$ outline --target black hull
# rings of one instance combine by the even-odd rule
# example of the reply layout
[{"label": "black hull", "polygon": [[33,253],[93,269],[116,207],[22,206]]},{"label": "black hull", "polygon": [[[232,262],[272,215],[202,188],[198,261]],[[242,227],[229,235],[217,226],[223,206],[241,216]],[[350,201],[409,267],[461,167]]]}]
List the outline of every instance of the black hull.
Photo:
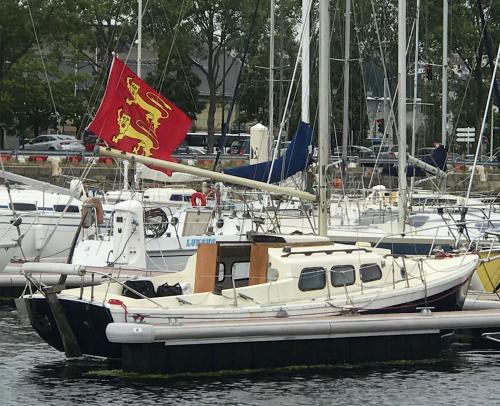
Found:
[{"label": "black hull", "polygon": [[[85,302],[60,299],[60,303],[65,313],[83,354],[111,358],[122,358],[122,345],[108,342],[105,332],[106,327],[112,320],[110,311],[101,305],[85,303]],[[419,307],[432,307],[434,311],[453,311],[462,309],[469,281],[448,290],[421,300],[402,304],[388,308],[366,311],[365,314],[404,313],[417,312]],[[62,341],[53,316],[48,304],[44,298],[30,298],[26,300],[32,326],[42,339],[50,345],[60,351],[64,351]]]},{"label": "black hull", "polygon": [[166,346],[162,343],[144,344],[124,344],[121,365],[123,371],[144,374],[164,374],[207,373],[217,371],[257,370],[256,374],[266,369],[271,370],[288,367],[323,367],[328,365],[429,359],[438,358],[445,346],[440,333],[400,335],[342,338],[251,342],[224,343]]},{"label": "black hull", "polygon": [[[105,307],[94,304],[90,304],[78,301],[72,301],[61,299],[59,301],[63,309],[72,330],[83,354],[111,358],[121,358],[121,345],[111,343],[107,340],[105,332],[106,326],[113,321],[109,310]],[[31,324],[40,337],[50,345],[60,351],[64,351],[62,340],[54,318],[46,298],[31,298],[25,300],[27,306]]]}]

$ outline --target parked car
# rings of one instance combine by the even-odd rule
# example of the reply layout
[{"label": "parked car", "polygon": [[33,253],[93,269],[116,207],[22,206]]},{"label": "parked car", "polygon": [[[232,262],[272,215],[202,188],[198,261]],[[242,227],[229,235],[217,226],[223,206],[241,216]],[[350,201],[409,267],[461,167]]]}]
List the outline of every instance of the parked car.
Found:
[{"label": "parked car", "polygon": [[96,146],[96,145],[101,146],[105,146],[105,143],[100,139],[96,136],[87,131],[84,131],[83,136],[83,140],[86,152],[93,152]]},{"label": "parked car", "polygon": [[41,135],[35,138],[31,141],[25,144],[23,148],[26,150],[47,151],[65,151],[84,152],[85,150],[84,144],[72,136],[59,134],[55,134],[53,135]]},{"label": "parked car", "polygon": [[373,149],[374,157],[382,160],[385,159],[393,159],[397,158],[398,149],[398,145],[378,145],[373,147]]},{"label": "parked car", "polygon": [[373,162],[363,163],[363,166],[369,167],[373,167],[375,164],[375,160],[379,160],[377,165],[383,164],[392,165],[392,163],[383,162],[388,159],[394,159],[397,157],[398,149],[398,145],[375,145],[367,150],[361,151],[359,155],[361,159],[366,159],[373,160]]},{"label": "parked car", "polygon": [[173,153],[175,155],[192,155],[196,156],[206,154],[206,149],[205,147],[193,146],[189,145],[188,141],[184,140],[177,148]]},{"label": "parked car", "polygon": [[241,140],[233,141],[230,146],[228,152],[229,154],[236,155],[249,155],[250,151],[250,139],[244,139],[246,140]]},{"label": "parked car", "polygon": [[415,156],[416,157],[420,159],[421,159],[424,157],[432,155],[432,154],[435,149],[436,148],[430,147],[424,147],[426,148],[421,148],[416,151]]},{"label": "parked car", "polygon": [[[364,146],[354,145],[349,145],[347,148],[347,156],[350,157],[361,157],[368,154],[368,155],[374,151],[369,148]],[[342,157],[343,147],[344,146],[340,146],[333,149],[333,154],[331,154],[335,157]]]}]

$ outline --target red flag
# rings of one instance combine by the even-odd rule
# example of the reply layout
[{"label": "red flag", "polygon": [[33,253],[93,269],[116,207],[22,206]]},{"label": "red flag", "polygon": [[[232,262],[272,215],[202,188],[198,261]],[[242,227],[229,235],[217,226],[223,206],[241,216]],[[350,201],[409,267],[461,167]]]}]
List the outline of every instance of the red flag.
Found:
[{"label": "red flag", "polygon": [[191,120],[184,112],[142,80],[119,59],[114,57],[111,67],[106,90],[103,99],[96,115],[88,128],[91,132],[107,142],[110,146],[123,151],[165,160],[170,160],[172,152],[182,143],[191,125]]}]

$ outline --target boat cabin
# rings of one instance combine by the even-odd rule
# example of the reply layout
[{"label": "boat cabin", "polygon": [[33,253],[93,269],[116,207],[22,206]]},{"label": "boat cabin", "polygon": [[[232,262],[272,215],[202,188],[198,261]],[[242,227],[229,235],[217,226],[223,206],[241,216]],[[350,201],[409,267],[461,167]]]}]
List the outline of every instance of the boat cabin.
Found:
[{"label": "boat cabin", "polygon": [[[68,203],[69,197],[67,196],[54,193],[33,190],[15,189],[10,190],[10,197],[6,189],[0,189],[0,210],[14,210],[17,212],[37,212],[58,213],[63,212]],[[66,213],[80,213],[81,203],[79,200],[75,199],[67,206]]]},{"label": "boat cabin", "polygon": [[323,238],[298,238],[288,241],[281,237],[261,237],[250,242],[218,242],[214,244],[200,244],[197,250],[194,289],[194,293],[211,292],[218,295],[224,290],[239,287],[257,285],[268,281],[269,259],[269,248],[276,248],[288,249],[292,247],[317,246],[324,246],[331,243]]}]

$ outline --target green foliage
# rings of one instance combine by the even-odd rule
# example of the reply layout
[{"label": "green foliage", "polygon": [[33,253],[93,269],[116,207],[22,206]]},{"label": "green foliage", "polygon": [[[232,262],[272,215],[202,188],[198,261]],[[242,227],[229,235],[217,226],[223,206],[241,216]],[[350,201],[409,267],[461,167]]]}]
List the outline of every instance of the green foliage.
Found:
[{"label": "green foliage", "polygon": [[[137,0],[9,0],[1,0],[0,5],[0,124],[28,136],[62,123],[72,124],[81,131],[95,112],[102,97],[112,53],[127,54],[137,35]],[[213,143],[215,110],[226,73],[241,61],[256,4],[256,0],[186,0],[181,2],[170,0],[144,0],[143,43],[149,52],[149,64],[153,59],[154,69],[145,69],[148,73],[145,79],[193,117],[208,106],[209,146]],[[482,4],[480,0],[462,0],[450,3],[449,56],[452,65],[449,74],[449,107],[454,127],[479,126],[482,119],[492,68],[486,56],[488,42],[481,36],[483,29],[478,4],[482,6],[494,55],[500,36],[500,15],[497,1]],[[397,73],[397,0],[352,0],[351,36],[350,125],[354,144],[363,144],[371,124],[367,119],[367,77],[381,71],[385,60],[391,91],[394,96]],[[300,117],[300,74],[296,77],[288,113],[283,111],[299,47],[301,6],[297,0],[276,0],[274,111],[276,129],[286,113],[286,130],[292,134]],[[262,0],[259,6],[240,88],[239,119],[241,123],[268,122],[269,2]],[[344,51],[344,1],[331,3],[331,53],[332,135],[342,130],[343,57]],[[442,46],[442,4],[431,0],[421,0],[419,55],[421,64],[441,64]],[[420,74],[418,95],[422,100],[426,123],[419,135],[418,146],[427,146],[441,136],[441,67],[433,66],[432,81]],[[311,124],[316,122],[318,85],[317,4],[313,3],[311,29]],[[407,34],[409,38],[408,61],[409,76],[413,71],[413,35],[410,39],[415,13],[415,2],[408,2]],[[200,78],[194,73],[194,66],[204,75],[209,95],[199,95]],[[223,52],[231,56],[224,73],[221,62]],[[384,56],[380,55],[376,24],[379,31]],[[456,68],[460,64],[468,69],[460,73]],[[413,94],[409,85],[408,98]]]},{"label": "green foliage", "polygon": [[191,68],[192,64],[189,51],[194,48],[194,38],[185,20],[186,8],[171,8],[171,0],[158,0],[150,3],[149,7],[144,15],[143,22],[145,30],[150,41],[158,52],[158,62],[156,72],[145,78],[148,82],[186,112],[193,119],[204,109],[204,103],[199,100],[198,86],[201,80],[193,73]]},{"label": "green foliage", "polygon": [[[276,1],[275,18],[275,50],[274,61],[275,65],[273,90],[274,94],[274,112],[275,129],[282,119],[286,95],[289,87],[295,61],[299,47],[301,6],[299,2],[287,0]],[[253,41],[248,66],[243,73],[240,109],[240,122],[252,124],[258,121],[268,126],[269,108],[269,70],[265,67],[269,66],[270,29],[269,14],[269,7],[266,8],[266,23],[262,28],[261,36]],[[300,90],[297,98],[293,99],[299,103],[292,103],[292,112],[286,112],[290,127],[294,129],[300,117],[300,112],[298,108],[300,103]],[[295,91],[300,83],[299,76],[293,86]],[[284,81],[279,81],[282,75]]]}]

